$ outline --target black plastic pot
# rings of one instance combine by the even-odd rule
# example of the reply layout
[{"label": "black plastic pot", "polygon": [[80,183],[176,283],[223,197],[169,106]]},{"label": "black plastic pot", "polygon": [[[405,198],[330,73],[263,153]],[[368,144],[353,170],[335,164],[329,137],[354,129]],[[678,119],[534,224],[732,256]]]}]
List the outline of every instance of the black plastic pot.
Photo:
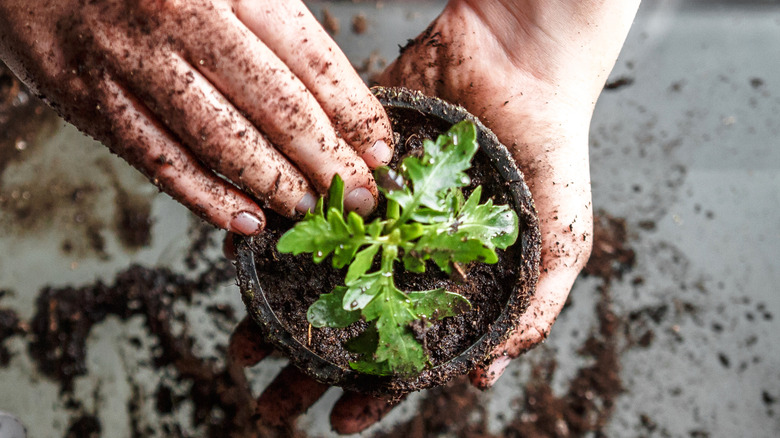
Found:
[{"label": "black plastic pot", "polygon": [[270,342],[290,358],[291,363],[323,383],[340,386],[346,389],[378,395],[397,397],[409,392],[443,384],[455,376],[465,374],[476,366],[490,359],[490,352],[510,335],[514,323],[526,308],[529,299],[534,293],[537,279],[540,254],[540,236],[537,217],[530,193],[508,150],[498,142],[497,137],[472,115],[462,108],[420,93],[400,88],[375,88],[374,93],[385,107],[397,131],[410,114],[415,116],[424,115],[444,131],[457,122],[467,119],[475,123],[478,129],[479,155],[483,153],[503,181],[502,187],[509,192],[512,205],[520,219],[520,235],[515,245],[520,245],[519,257],[514,260],[520,265],[519,274],[502,312],[490,326],[490,330],[459,355],[414,377],[382,376],[367,375],[336,365],[313,353],[306,345],[295,338],[281,323],[264,292],[264,286],[259,279],[252,250],[252,239],[237,238],[236,243],[239,286],[249,313]]}]

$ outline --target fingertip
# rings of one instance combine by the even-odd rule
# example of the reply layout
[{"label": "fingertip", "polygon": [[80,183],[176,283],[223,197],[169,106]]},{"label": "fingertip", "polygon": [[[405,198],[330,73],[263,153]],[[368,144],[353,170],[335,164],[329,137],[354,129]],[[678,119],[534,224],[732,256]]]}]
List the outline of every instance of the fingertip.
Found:
[{"label": "fingertip", "polygon": [[344,206],[347,211],[353,211],[364,217],[373,212],[376,206],[376,199],[370,190],[364,187],[359,187],[354,189],[345,196],[344,201]]},{"label": "fingertip", "polygon": [[386,141],[382,140],[377,140],[373,145],[366,149],[362,156],[363,159],[370,168],[375,168],[389,163],[392,159],[393,155],[393,151]]},{"label": "fingertip", "polygon": [[223,254],[228,260],[235,261],[236,259],[236,250],[234,240],[235,233],[227,232],[227,233],[223,241],[222,250]]},{"label": "fingertip", "polygon": [[478,369],[471,372],[470,377],[472,384],[479,389],[484,390],[488,389],[494,385],[504,372],[513,358],[505,355],[497,358],[489,365],[486,367],[481,367]]},{"label": "fingertip", "polygon": [[368,395],[351,392],[347,392],[336,402],[331,413],[331,425],[334,431],[341,435],[355,434],[361,432],[382,419],[397,403]]},{"label": "fingertip", "polygon": [[239,212],[233,215],[230,221],[228,231],[246,236],[251,236],[256,235],[263,231],[265,224],[265,218],[263,213],[259,210],[254,212],[244,211]]},{"label": "fingertip", "polygon": [[228,358],[236,364],[242,367],[249,367],[255,365],[271,353],[272,349],[264,340],[260,334],[260,330],[249,317],[245,317],[236,327],[233,332],[229,341],[228,350]]}]

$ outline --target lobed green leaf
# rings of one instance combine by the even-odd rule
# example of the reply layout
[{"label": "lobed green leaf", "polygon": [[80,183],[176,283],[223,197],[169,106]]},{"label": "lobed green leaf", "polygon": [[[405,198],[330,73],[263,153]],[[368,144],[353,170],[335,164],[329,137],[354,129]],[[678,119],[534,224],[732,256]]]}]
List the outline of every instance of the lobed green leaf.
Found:
[{"label": "lobed green leaf", "polygon": [[407,294],[415,312],[418,316],[433,320],[439,320],[446,317],[456,316],[467,311],[472,307],[470,302],[460,294],[449,292],[443,289],[435,289],[435,290],[415,292],[411,292]]},{"label": "lobed green leaf", "polygon": [[343,328],[348,326],[360,319],[360,311],[349,311],[342,308],[343,297],[347,289],[346,287],[337,287],[330,293],[322,294],[309,308],[307,312],[307,320],[311,323],[313,327],[322,328],[320,327]]}]

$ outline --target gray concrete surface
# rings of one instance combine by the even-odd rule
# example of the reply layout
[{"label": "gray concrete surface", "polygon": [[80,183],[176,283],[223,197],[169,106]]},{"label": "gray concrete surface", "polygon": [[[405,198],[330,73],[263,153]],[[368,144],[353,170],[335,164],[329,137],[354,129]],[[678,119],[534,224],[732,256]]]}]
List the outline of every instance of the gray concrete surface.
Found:
[{"label": "gray concrete surface", "polygon": [[[780,290],[780,75],[780,6],[775,2],[719,2],[645,1],[611,78],[631,78],[630,85],[605,92],[599,100],[591,131],[591,161],[595,210],[606,216],[625,220],[629,245],[636,255],[635,266],[608,285],[614,314],[623,323],[618,341],[622,390],[604,429],[606,436],[650,436],[771,437],[780,436]],[[39,220],[23,222],[9,210],[0,211],[0,291],[0,308],[13,309],[23,321],[33,316],[36,294],[43,286],[83,285],[100,278],[108,281],[130,264],[162,266],[190,275],[182,258],[197,220],[99,145],[60,122],[55,134],[21,154],[0,176],[0,195],[38,205]],[[104,436],[131,437],[131,423],[142,421],[149,435],[166,436],[162,424],[177,424],[191,437],[203,432],[191,424],[187,404],[162,418],[154,407],[155,387],[162,381],[173,382],[174,369],[155,370],[150,361],[157,347],[138,316],[125,321],[111,317],[93,329],[88,339],[87,374],[76,379],[72,396],[61,393],[58,383],[43,375],[27,352],[31,336],[18,335],[5,340],[11,356],[8,366],[0,366],[0,410],[15,414],[26,424],[30,437],[59,437],[86,411],[99,419]],[[592,360],[576,353],[597,324],[595,306],[603,297],[604,281],[591,276],[577,281],[570,302],[547,343],[512,365],[499,386],[479,396],[490,432],[500,435],[505,426],[525,414],[518,401],[533,368],[552,359],[558,364],[550,381],[554,392],[564,394],[577,371]],[[341,31],[335,38],[358,67],[373,55],[373,71],[395,56],[398,47],[423,29],[445,2],[389,3],[309,2],[319,17],[324,6],[341,21]],[[196,339],[197,354],[218,362],[232,326],[205,311],[212,304],[224,304],[240,317],[244,311],[234,284],[228,282],[210,294],[175,306],[186,322],[180,329]],[[119,194],[129,194],[152,208],[152,243],[130,251],[121,244],[112,224]],[[329,436],[328,411],[341,391],[333,388],[297,424],[311,436]],[[426,400],[419,394],[409,398],[384,421],[364,434],[370,436],[414,416]],[[85,212],[105,241],[102,253],[78,245],[87,237],[77,215]],[[257,393],[285,363],[274,357],[250,372]],[[62,201],[44,205],[45,192],[64,197],[79,188],[89,188],[87,202],[77,205]],[[350,18],[360,11],[368,18],[368,32],[359,36],[350,31]],[[652,342],[638,348],[630,338],[652,330]],[[215,236],[206,258],[220,258]],[[64,241],[76,242],[76,249],[63,253]],[[646,315],[662,313],[656,321]]]}]

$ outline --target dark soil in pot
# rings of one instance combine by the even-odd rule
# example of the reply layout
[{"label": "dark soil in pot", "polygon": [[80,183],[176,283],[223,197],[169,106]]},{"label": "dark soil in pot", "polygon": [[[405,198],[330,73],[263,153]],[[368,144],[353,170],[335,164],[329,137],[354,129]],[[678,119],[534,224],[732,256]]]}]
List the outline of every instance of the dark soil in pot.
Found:
[{"label": "dark soil in pot", "polygon": [[[343,343],[359,334],[367,326],[362,320],[345,329],[312,328],[306,318],[306,310],[320,295],[343,283],[346,271],[332,268],[329,260],[315,265],[310,255],[293,256],[276,252],[276,244],[281,235],[295,223],[290,220],[268,212],[267,229],[261,236],[237,241],[239,281],[247,308],[271,341],[291,358],[294,364],[321,381],[368,393],[398,396],[406,392],[441,384],[488,359],[490,351],[508,336],[513,321],[525,310],[538,276],[539,242],[538,224],[530,195],[506,150],[485,127],[478,123],[480,148],[468,173],[473,183],[463,191],[467,195],[478,185],[483,185],[483,201],[490,197],[498,204],[512,204],[520,217],[520,236],[516,244],[504,251],[498,251],[499,263],[492,265],[474,263],[464,266],[464,278],[451,278],[431,263],[424,274],[403,273],[402,263],[397,264],[396,283],[401,290],[414,291],[442,288],[459,293],[471,301],[472,309],[464,314],[434,322],[430,328],[415,330],[434,366],[411,378],[361,375],[351,370],[348,363],[358,358],[343,347]],[[477,121],[461,108],[405,90],[395,89],[376,89],[377,95],[388,111],[396,137],[396,148],[392,166],[406,155],[421,151],[423,138],[434,138],[465,118]]]}]

